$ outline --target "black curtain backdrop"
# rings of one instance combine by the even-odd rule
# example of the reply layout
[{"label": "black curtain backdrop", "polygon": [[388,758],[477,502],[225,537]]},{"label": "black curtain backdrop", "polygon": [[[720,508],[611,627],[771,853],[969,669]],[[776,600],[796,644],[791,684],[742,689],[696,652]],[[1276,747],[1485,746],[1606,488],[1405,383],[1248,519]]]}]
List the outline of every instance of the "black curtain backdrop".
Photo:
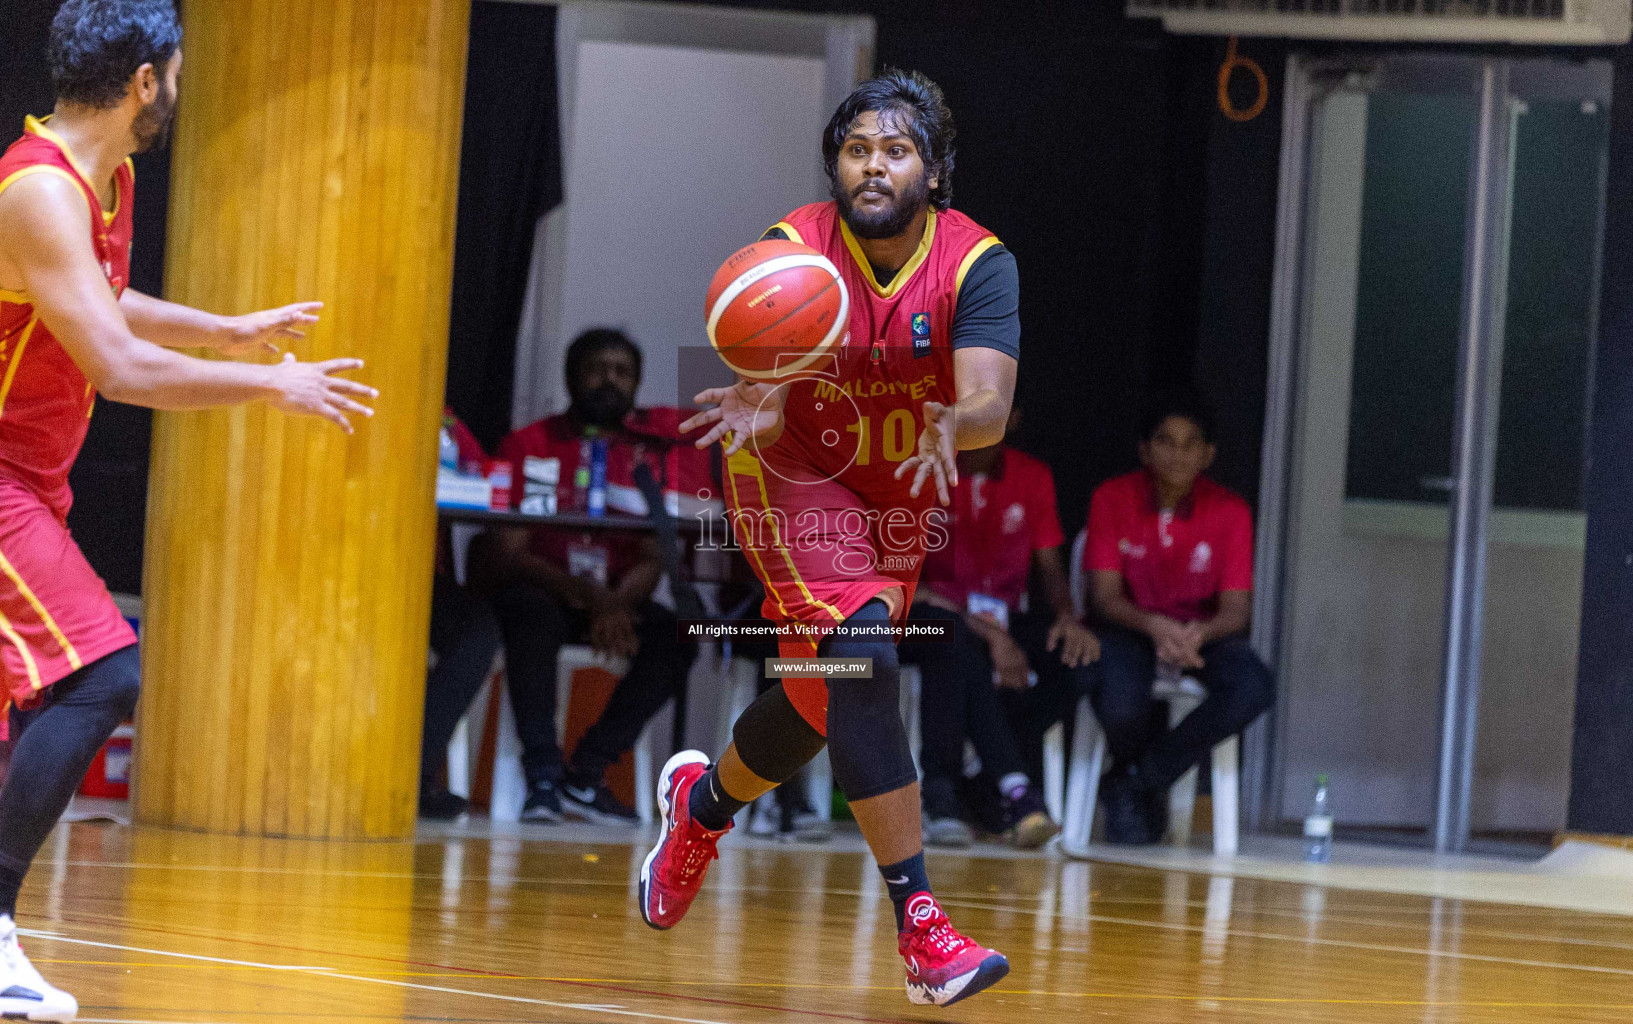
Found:
[{"label": "black curtain backdrop", "polygon": [[[150,410],[99,399],[84,448],[69,478],[76,498],[69,519],[70,529],[89,560],[114,592],[139,593],[141,586],[151,419]],[[0,65],[0,145],[8,145],[22,132],[23,116],[50,114],[54,98],[44,60],[50,22],[59,0],[0,0],[0,35],[4,38],[7,57]],[[133,243],[131,286],[150,295],[162,295],[164,252],[170,161],[169,151],[136,156],[135,238]]]},{"label": "black curtain backdrop", "polygon": [[526,289],[537,219],[561,201],[561,161],[556,72],[554,6],[477,1],[472,8],[462,147],[446,396],[449,404],[490,452],[510,429],[516,334]]}]

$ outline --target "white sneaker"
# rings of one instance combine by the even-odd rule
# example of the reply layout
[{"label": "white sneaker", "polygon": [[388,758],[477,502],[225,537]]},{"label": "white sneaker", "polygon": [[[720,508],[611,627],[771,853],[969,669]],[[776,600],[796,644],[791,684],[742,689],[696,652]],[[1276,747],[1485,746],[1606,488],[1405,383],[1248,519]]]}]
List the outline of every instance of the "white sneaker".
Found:
[{"label": "white sneaker", "polygon": [[9,916],[0,915],[0,1018],[68,1024],[76,1019],[78,1005],[74,997],[48,984],[28,960],[19,943],[15,924]]}]

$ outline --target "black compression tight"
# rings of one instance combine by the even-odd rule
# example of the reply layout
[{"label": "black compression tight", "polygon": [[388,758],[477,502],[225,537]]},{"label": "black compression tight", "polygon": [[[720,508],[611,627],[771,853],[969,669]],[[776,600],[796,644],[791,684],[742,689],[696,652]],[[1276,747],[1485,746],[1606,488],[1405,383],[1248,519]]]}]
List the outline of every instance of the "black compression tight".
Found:
[{"label": "black compression tight", "polygon": [[90,663],[48,689],[43,709],[23,715],[13,714],[13,723],[25,722],[21,736],[16,739],[5,784],[0,790],[0,914],[14,915],[18,890],[37,852],[67,806],[95,756],[117,726],[132,715],[139,692],[138,649],[132,645]]}]

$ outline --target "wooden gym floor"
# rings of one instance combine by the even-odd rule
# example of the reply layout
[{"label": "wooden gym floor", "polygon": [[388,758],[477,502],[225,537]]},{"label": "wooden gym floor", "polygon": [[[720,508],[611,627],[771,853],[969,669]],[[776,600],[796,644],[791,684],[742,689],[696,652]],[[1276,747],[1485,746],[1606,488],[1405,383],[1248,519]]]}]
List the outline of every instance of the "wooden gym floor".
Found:
[{"label": "wooden gym floor", "polygon": [[139,1024],[302,1024],[409,1021],[735,1024],[922,1021],[1017,1022],[1549,1022],[1623,1021],[1633,1014],[1633,918],[1039,858],[931,855],[932,878],[957,925],[1009,955],[1015,970],[996,990],[945,1011],[906,1003],[888,901],[866,856],[732,840],[685,923],[668,935],[648,931],[635,912],[632,881],[646,844],[425,837],[415,844],[358,844],[257,840],[82,823],[56,832],[29,877],[20,911],[27,950],[48,978],[79,996],[82,1021]]}]

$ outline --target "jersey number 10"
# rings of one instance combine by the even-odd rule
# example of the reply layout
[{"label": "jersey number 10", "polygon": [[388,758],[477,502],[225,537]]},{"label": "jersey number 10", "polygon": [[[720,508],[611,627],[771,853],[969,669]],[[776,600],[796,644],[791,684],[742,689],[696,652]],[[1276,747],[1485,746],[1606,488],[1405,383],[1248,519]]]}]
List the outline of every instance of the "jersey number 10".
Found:
[{"label": "jersey number 10", "polygon": [[[917,440],[917,427],[912,411],[905,409],[894,409],[884,417],[880,432],[884,460],[898,463],[906,460],[915,451]],[[857,435],[855,466],[867,466],[872,462],[871,416],[863,415],[855,422],[846,427],[847,431]]]}]

